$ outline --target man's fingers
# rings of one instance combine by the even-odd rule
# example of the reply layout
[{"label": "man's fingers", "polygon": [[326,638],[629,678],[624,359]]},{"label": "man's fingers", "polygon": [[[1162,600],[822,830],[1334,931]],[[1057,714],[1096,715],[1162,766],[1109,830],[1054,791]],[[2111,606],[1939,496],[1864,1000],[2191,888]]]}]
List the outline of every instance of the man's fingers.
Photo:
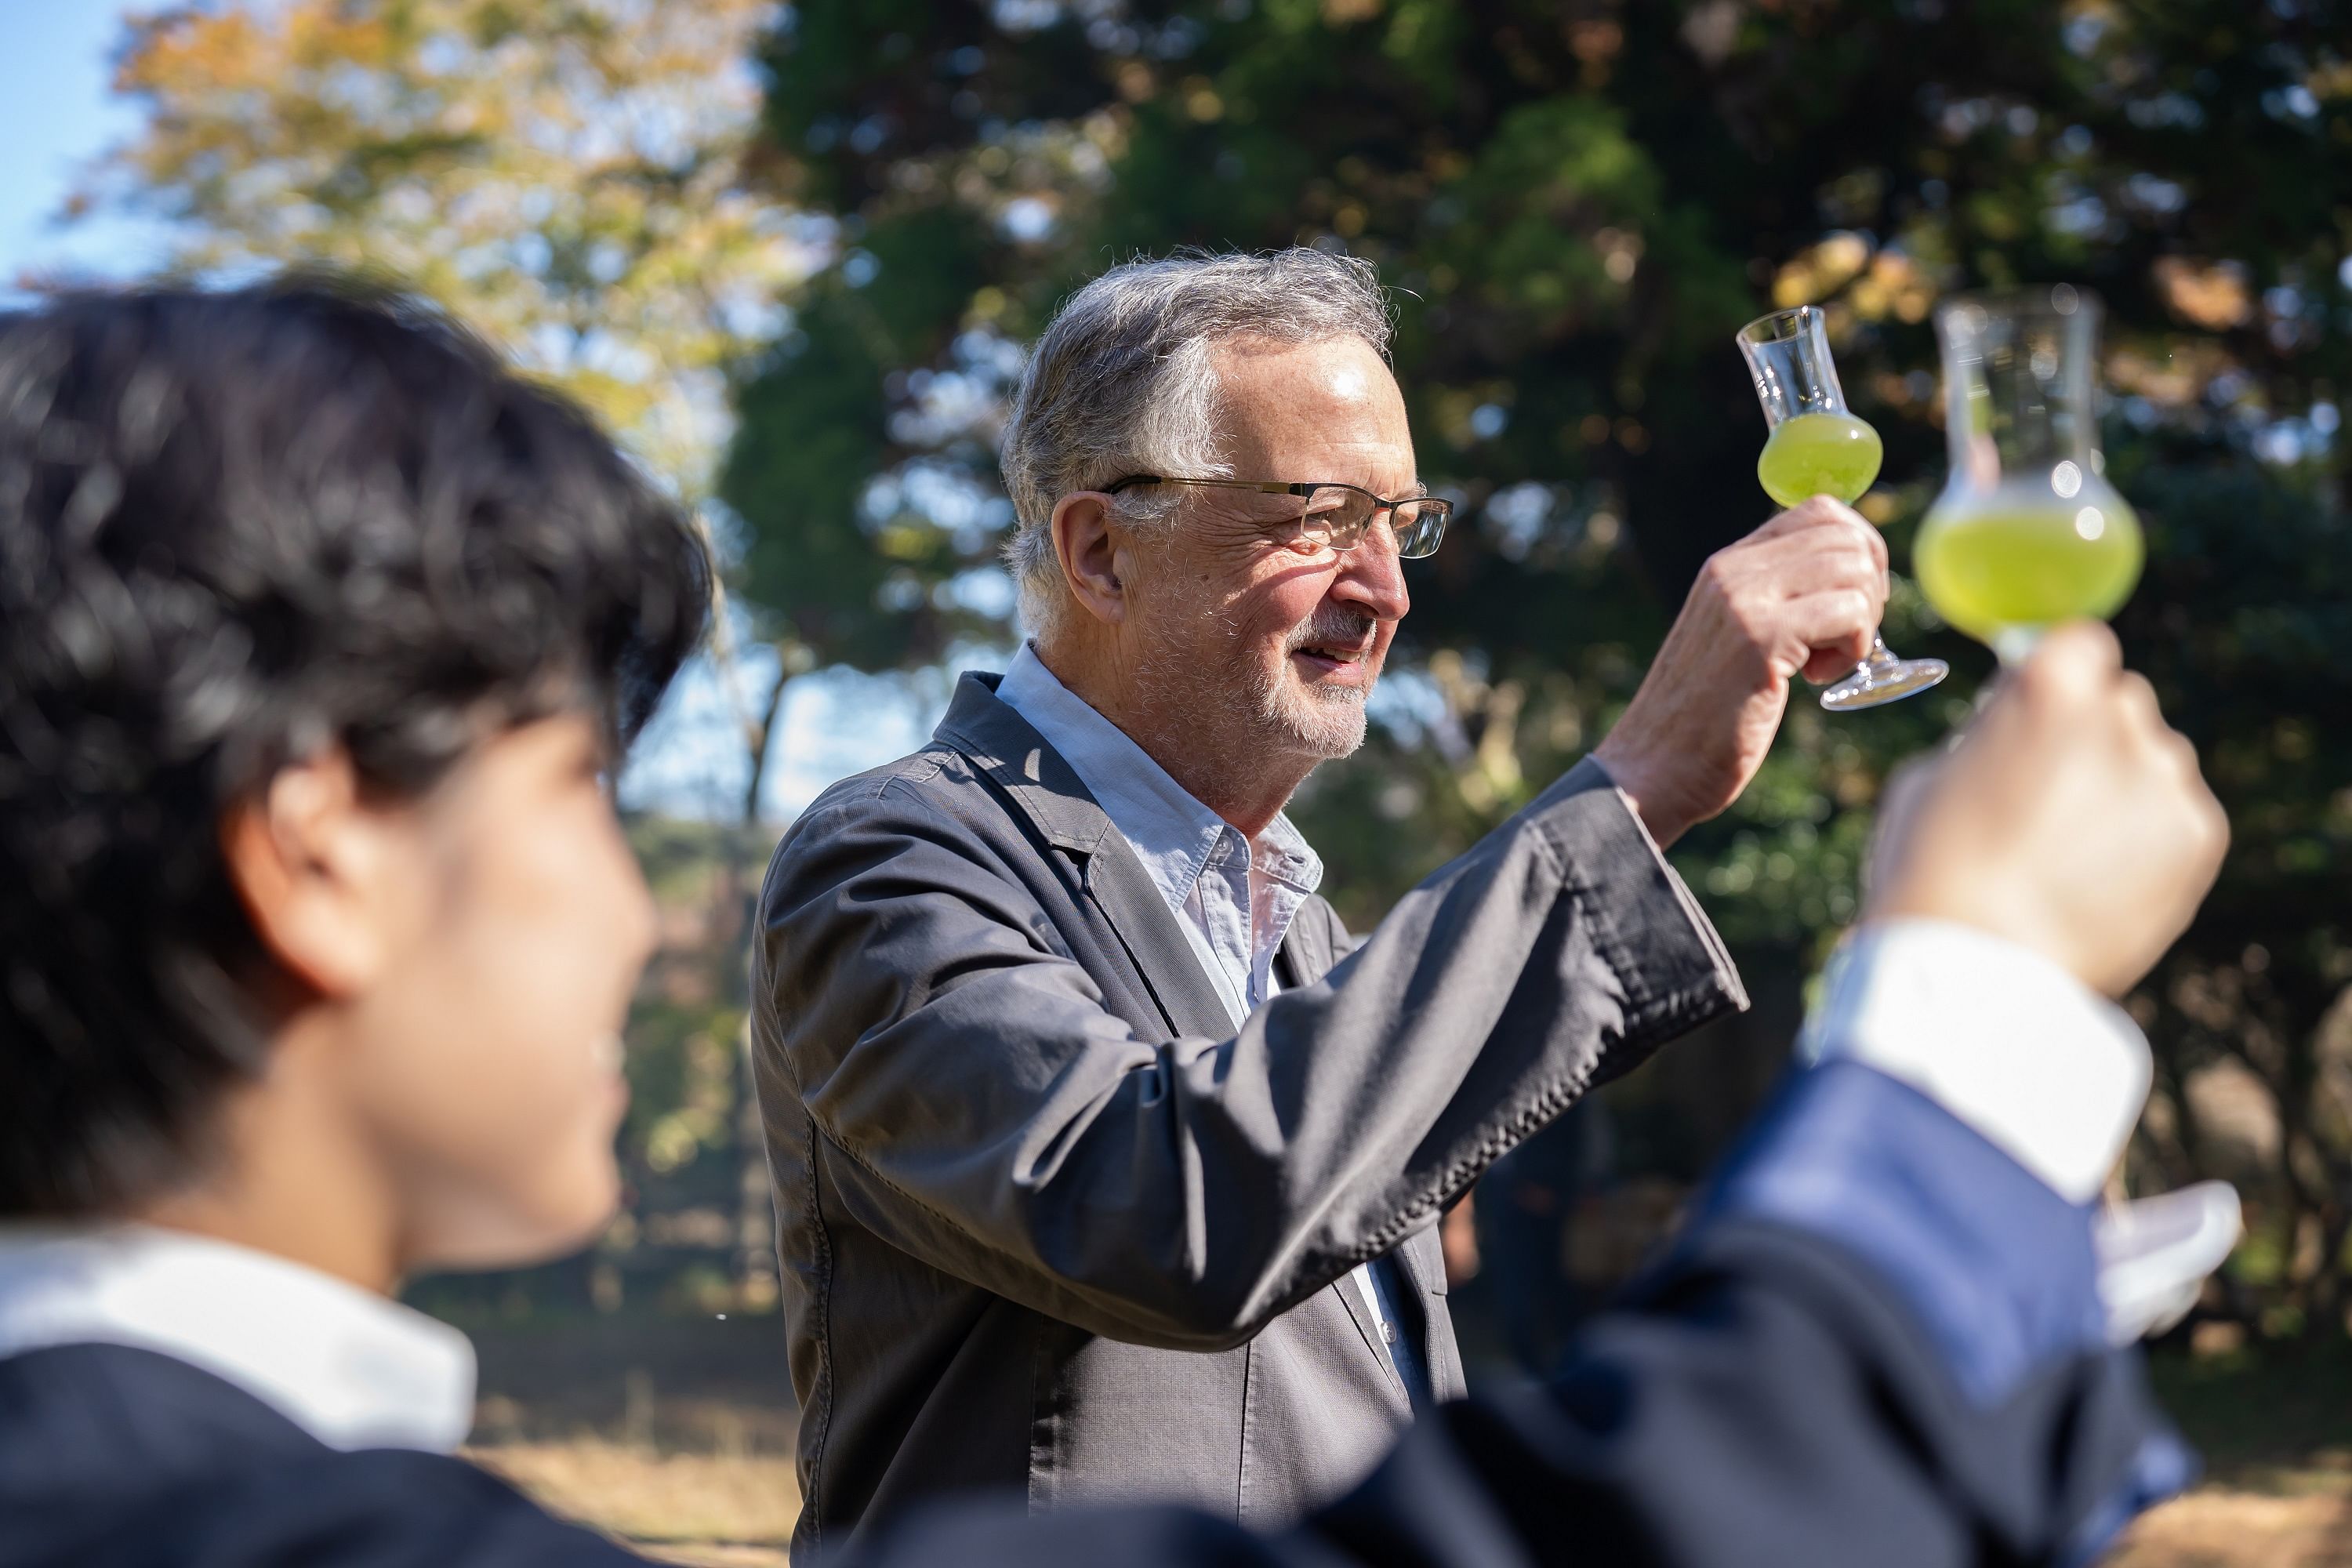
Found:
[{"label": "man's fingers", "polygon": [[1864,893],[1868,893],[1903,851],[1918,814],[1948,763],[1948,754],[1933,753],[1906,760],[1895,770],[1881,791],[1874,819],[1872,846],[1864,868]]},{"label": "man's fingers", "polygon": [[2136,671],[2123,670],[2116,679],[2116,700],[2125,717],[2137,734],[2151,743],[2172,732],[2164,719],[2154,688],[2145,676]]},{"label": "man's fingers", "polygon": [[2042,951],[2100,993],[2118,994],[2147,972],[2189,921],[2219,871],[2228,843],[2228,826],[2187,741],[2166,723],[2149,683],[2122,668],[2117,642],[2104,626],[2083,624],[2056,628],[2025,663],[2010,673],[1941,764],[1938,785],[1915,805],[1890,787],[1887,803],[1898,837],[1883,837],[1873,855],[1872,907],[1881,913],[1928,915],[1974,923]]},{"label": "man's fingers", "polygon": [[1879,562],[1861,542],[1841,533],[1837,535],[1812,534],[1787,541],[1759,552],[1755,564],[1759,588],[1769,583],[1780,597],[1790,598],[1842,587],[1861,588],[1884,599],[1889,579]]},{"label": "man's fingers", "polygon": [[1852,508],[1826,495],[1815,495],[1775,515],[1747,536],[1745,542],[1757,543],[1825,527],[1853,526],[1875,534],[1876,531]]},{"label": "man's fingers", "polygon": [[1811,499],[1777,513],[1746,537],[1744,542],[1758,543],[1783,537],[1822,525],[1832,518],[1822,503],[1827,502],[1827,497]]},{"label": "man's fingers", "polygon": [[2232,833],[2226,812],[2218,798],[2209,789],[2201,789],[2197,814],[2204,838],[2206,863],[2199,901],[2217,879],[2231,842]]},{"label": "man's fingers", "polygon": [[1875,530],[1852,508],[1826,495],[1817,495],[1779,513],[1747,537],[1751,541],[1761,541],[1824,527],[1850,526],[1875,533]]},{"label": "man's fingers", "polygon": [[1807,679],[1819,682],[1832,679],[1849,670],[1866,655],[1884,602],[1868,589],[1843,586],[1809,594],[1790,601],[1783,611],[1782,625],[1792,653],[1798,648],[1807,649],[1800,668]]},{"label": "man's fingers", "polygon": [[1874,560],[1876,571],[1882,578],[1887,576],[1891,569],[1891,560],[1884,535],[1876,526],[1863,519],[1865,543]]},{"label": "man's fingers", "polygon": [[1874,584],[1883,595],[1887,580],[1887,559],[1884,539],[1877,531],[1849,510],[1825,501],[1823,510],[1808,515],[1796,509],[1773,521],[1790,524],[1776,531],[1771,524],[1726,550],[1719,557],[1727,576],[1738,582],[1777,584],[1783,596],[1793,596],[1845,582]]},{"label": "man's fingers", "polygon": [[2112,683],[2122,668],[2121,647],[2112,630],[2103,623],[2079,620],[2050,630],[2018,673],[2014,683],[2026,702],[2068,704],[2092,700]]}]

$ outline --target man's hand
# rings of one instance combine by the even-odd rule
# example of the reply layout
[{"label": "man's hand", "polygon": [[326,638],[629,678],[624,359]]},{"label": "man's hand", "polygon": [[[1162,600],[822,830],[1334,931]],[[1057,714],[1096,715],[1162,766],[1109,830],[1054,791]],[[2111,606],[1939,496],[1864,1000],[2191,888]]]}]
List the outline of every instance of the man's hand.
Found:
[{"label": "man's hand", "polygon": [[2039,951],[2100,993],[2117,997],[2146,973],[2184,929],[2218,873],[2230,837],[2225,815],[2202,779],[2192,747],[2164,722],[2148,682],[2121,667],[2118,645],[2106,626],[2084,622],[2053,631],[2027,664],[2008,679],[1951,753],[1898,774],[1884,812],[1864,920],[1922,917],[1968,923]]},{"label": "man's hand", "polygon": [[1853,510],[1822,495],[1782,513],[1707,561],[1628,710],[1594,752],[1662,847],[1735,801],[1760,764],[1777,731],[1795,675],[1824,682],[1852,670],[1867,650],[1886,597],[1887,551],[1877,531]]}]

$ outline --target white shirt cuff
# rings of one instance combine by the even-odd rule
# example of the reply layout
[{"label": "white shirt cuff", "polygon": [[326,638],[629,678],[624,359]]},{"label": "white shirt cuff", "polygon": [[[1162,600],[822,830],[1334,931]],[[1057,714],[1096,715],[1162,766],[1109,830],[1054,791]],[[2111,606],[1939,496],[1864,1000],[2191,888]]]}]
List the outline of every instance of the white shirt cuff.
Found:
[{"label": "white shirt cuff", "polygon": [[2098,1194],[2138,1119],[2151,1081],[2152,1061],[2145,1037],[2124,1012],[2040,953],[1973,927],[1937,921],[1901,920],[1864,926],[1832,957],[1820,1001],[1808,1019],[1798,1050],[1803,1059],[1853,1059],[1912,1085],[2000,1148],[2067,1200],[2084,1204]]}]

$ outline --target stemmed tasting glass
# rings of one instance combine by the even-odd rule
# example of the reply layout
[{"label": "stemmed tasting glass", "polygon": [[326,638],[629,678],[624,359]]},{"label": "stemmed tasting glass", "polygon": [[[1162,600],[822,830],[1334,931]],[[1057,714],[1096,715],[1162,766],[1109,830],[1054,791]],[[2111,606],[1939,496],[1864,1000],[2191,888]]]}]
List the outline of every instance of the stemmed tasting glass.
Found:
[{"label": "stemmed tasting glass", "polygon": [[1945,384],[1950,478],[1922,524],[1914,548],[1917,575],[1926,596],[1948,623],[1992,648],[2006,665],[2021,662],[2049,626],[2071,618],[2111,616],[2129,595],[2143,568],[2144,546],[2137,516],[2105,479],[2097,437],[2095,377],[2100,303],[2095,295],[2063,283],[2015,293],[1958,297],[1939,308],[1936,319]]},{"label": "stemmed tasting glass", "polygon": [[[1750,372],[1770,432],[1758,464],[1759,479],[1770,498],[1785,509],[1821,493],[1849,504],[1862,497],[1877,477],[1884,453],[1881,439],[1872,426],[1848,411],[1827,342],[1825,312],[1813,306],[1769,314],[1744,326],[1735,338]],[[1833,711],[1875,707],[1926,690],[1945,679],[1949,668],[1942,659],[1897,658],[1874,631],[1868,654],[1852,674],[1822,691],[1821,705]]]}]

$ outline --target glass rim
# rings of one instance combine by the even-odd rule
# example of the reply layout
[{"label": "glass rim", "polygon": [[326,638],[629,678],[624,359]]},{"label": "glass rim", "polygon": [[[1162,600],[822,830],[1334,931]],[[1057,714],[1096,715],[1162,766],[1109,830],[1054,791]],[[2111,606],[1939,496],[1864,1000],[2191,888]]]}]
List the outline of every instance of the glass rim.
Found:
[{"label": "glass rim", "polygon": [[2045,317],[2066,321],[2084,319],[2098,321],[2104,313],[2104,300],[2095,289],[2063,281],[1967,291],[1940,299],[1934,309],[1937,317],[1971,307],[2011,318]]},{"label": "glass rim", "polygon": [[[1822,305],[1809,304],[1773,310],[1748,321],[1735,333],[1736,341],[1761,345],[1791,341],[1802,337],[1817,319],[1826,327],[1827,312]],[[1775,329],[1768,334],[1759,329]]]}]

